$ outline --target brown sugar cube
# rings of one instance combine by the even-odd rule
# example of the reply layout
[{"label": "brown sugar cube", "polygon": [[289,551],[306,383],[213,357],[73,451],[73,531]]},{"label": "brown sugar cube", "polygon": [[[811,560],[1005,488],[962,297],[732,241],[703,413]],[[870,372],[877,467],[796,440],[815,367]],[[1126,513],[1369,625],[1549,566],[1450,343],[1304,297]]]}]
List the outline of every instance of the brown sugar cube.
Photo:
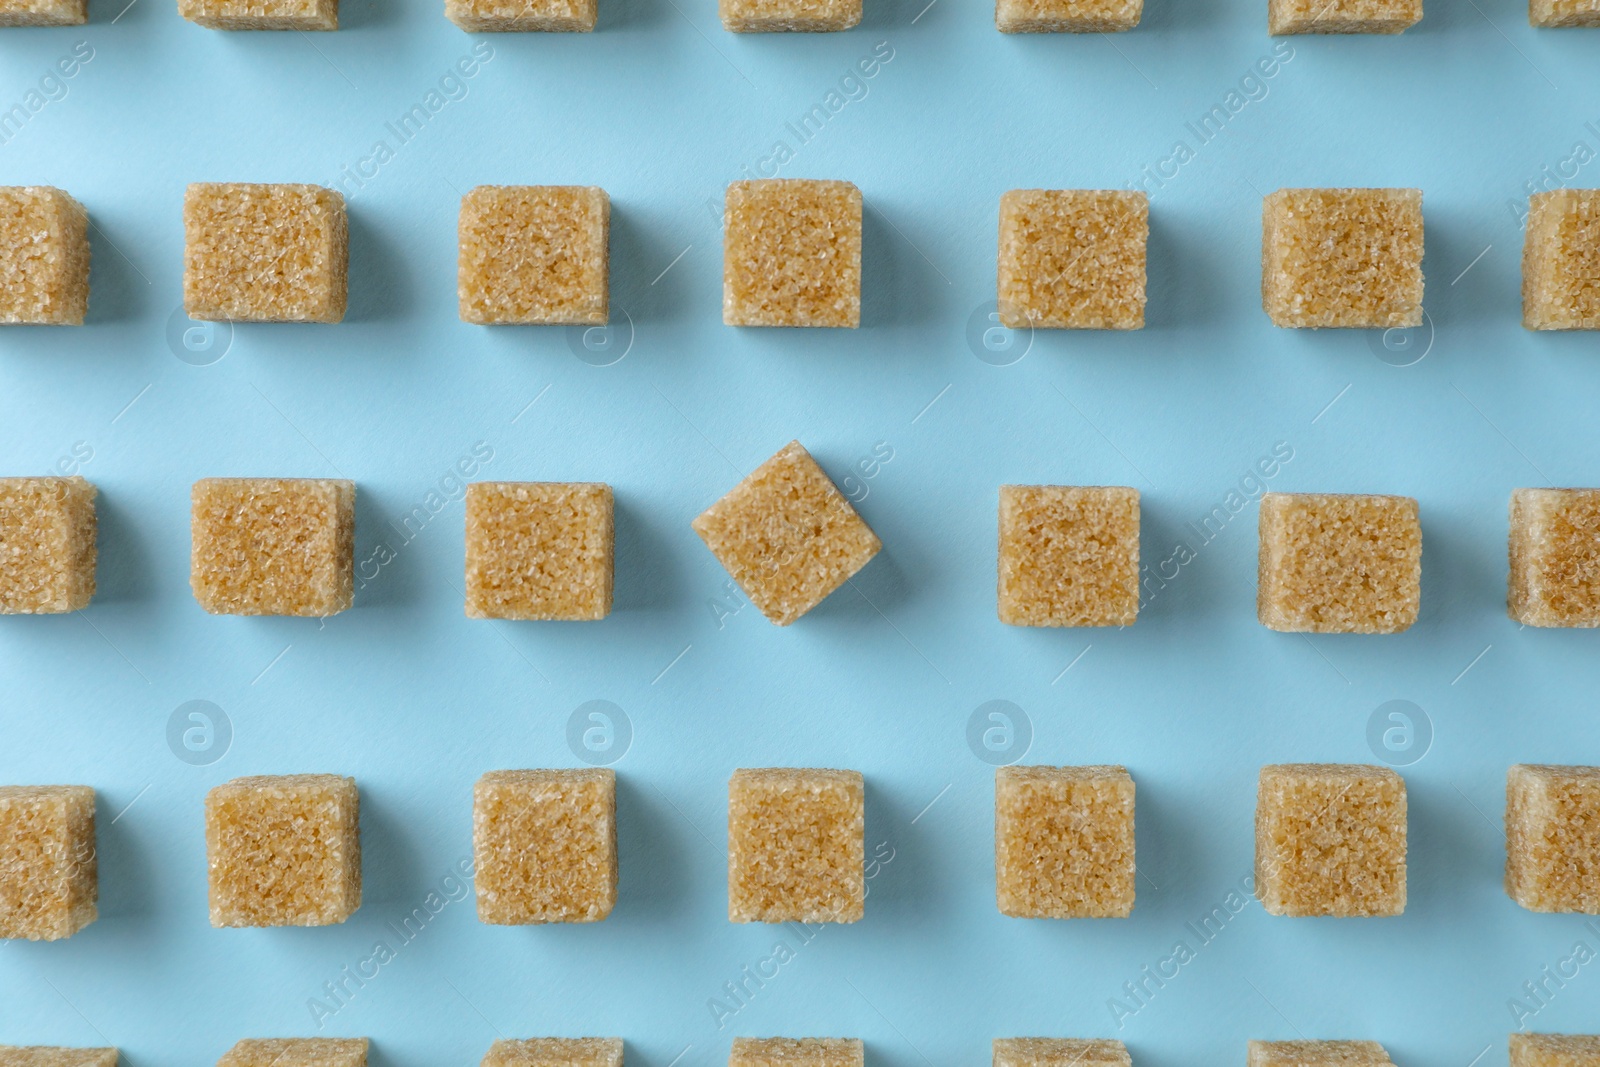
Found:
[{"label": "brown sugar cube", "polygon": [[1512,1033],[1509,1039],[1510,1067],[1600,1067],[1600,1035],[1572,1035]]},{"label": "brown sugar cube", "polygon": [[790,624],[817,605],[864,566],[881,549],[881,542],[799,442],[793,440],[694,520],[692,527],[763,615],[780,626]]},{"label": "brown sugar cube", "polygon": [[57,26],[80,25],[88,22],[87,0],[0,0],[0,27]]},{"label": "brown sugar cube", "polygon": [[992,1041],[993,1067],[1131,1067],[1131,1059],[1125,1046],[1121,1041],[1101,1039],[1092,1040],[1028,1037],[999,1039]]},{"label": "brown sugar cube", "polygon": [[350,608],[354,593],[354,483],[342,479],[210,478],[195,482],[192,492],[192,530],[191,585],[197,601],[208,612],[217,614],[325,617]]},{"label": "brown sugar cube", "polygon": [[79,475],[74,477],[0,478],[0,614],[49,614],[75,611],[87,607],[95,591],[96,537],[95,487]]},{"label": "brown sugar cube", "polygon": [[1078,33],[1127,31],[1137,26],[1142,15],[1143,0],[997,0],[995,18],[997,28],[1004,33],[1038,33],[1065,32]]},{"label": "brown sugar cube", "polygon": [[367,1067],[368,1039],[299,1038],[295,1039],[249,1039],[238,1042],[218,1061],[217,1067]]},{"label": "brown sugar cube", "polygon": [[494,1042],[481,1062],[481,1067],[623,1067],[624,1043],[621,1038],[539,1038],[535,1039],[502,1039]]},{"label": "brown sugar cube", "polygon": [[856,922],[864,916],[864,779],[858,771],[778,768],[736,770],[729,785],[729,919],[734,922]]},{"label": "brown sugar cube", "polygon": [[[608,320],[609,197],[598,187],[566,186],[478,186],[463,196],[459,220],[458,296],[461,320],[477,324],[604,325]],[[588,0],[590,22],[588,26],[526,27],[532,29],[593,29],[593,0]],[[564,7],[570,0],[555,0]]]},{"label": "brown sugar cube", "polygon": [[1262,295],[1264,308],[1274,325],[1284,327],[1394,328],[1420,326],[1423,321],[1423,224],[1421,191],[1413,189],[1283,189],[1264,198]]},{"label": "brown sugar cube", "polygon": [[1260,773],[1256,819],[1256,894],[1269,914],[1291,916],[1389,916],[1402,914],[1406,900],[1407,801],[1404,780],[1392,770],[1372,765],[1288,764],[1263,767]]},{"label": "brown sugar cube", "polygon": [[[1530,197],[1522,261],[1523,323],[1530,330],[1600,330],[1600,189],[1565,189],[1538,193]],[[1590,3],[1600,26],[1600,0]]]},{"label": "brown sugar cube", "polygon": [[1600,625],[1600,489],[1544,489],[1524,488],[1514,490],[1510,499],[1508,614],[1517,622],[1531,626],[1592,628]]},{"label": "brown sugar cube", "polygon": [[612,608],[614,561],[614,509],[612,489],[604,483],[548,483],[482,482],[469,485],[466,494],[466,613],[469,617],[523,620],[598,620],[606,617]]},{"label": "brown sugar cube", "polygon": [[858,1039],[828,1038],[759,1038],[737,1037],[733,1040],[728,1067],[864,1067],[864,1044]]},{"label": "brown sugar cube", "polygon": [[1382,1045],[1374,1041],[1327,1040],[1263,1041],[1253,1040],[1248,1044],[1247,1067],[1392,1067],[1392,1061]]},{"label": "brown sugar cube", "polygon": [[88,786],[0,786],[0,939],[58,940],[72,935],[97,919],[98,873],[95,831],[95,792]]},{"label": "brown sugar cube", "polygon": [[616,902],[618,876],[614,772],[606,767],[569,770],[512,770],[491,772],[481,777],[474,788],[474,853],[478,916],[485,924],[516,925],[557,922],[594,922],[608,917]]},{"label": "brown sugar cube", "polygon": [[274,30],[333,31],[338,29],[338,0],[179,0],[179,12],[182,17],[207,28],[223,30]]},{"label": "brown sugar cube", "polygon": [[1416,499],[1407,497],[1360,494],[1265,493],[1260,502],[1259,543],[1258,619],[1264,626],[1283,632],[1392,634],[1406,630],[1415,622],[1419,612],[1422,539]]},{"label": "brown sugar cube", "polygon": [[1317,34],[1399,34],[1423,18],[1423,0],[1269,0],[1269,32],[1274,35]]},{"label": "brown sugar cube", "polygon": [[1506,820],[1507,860],[1505,883],[1507,894],[1524,908],[1535,912],[1600,914],[1600,766],[1514,765],[1508,771]]},{"label": "brown sugar cube", "polygon": [[860,23],[862,16],[862,0],[719,0],[719,14],[724,28],[730,32],[745,33],[780,32],[826,32],[847,30]]},{"label": "brown sugar cube", "polygon": [[445,0],[445,15],[461,29],[470,32],[589,32],[594,30],[597,20],[597,0]]},{"label": "brown sugar cube", "polygon": [[[55,325],[81,325],[87,313],[91,254],[88,235],[88,215],[84,206],[66,192],[52,187],[0,187],[0,324]],[[59,25],[86,22],[84,0],[0,0],[0,25]],[[66,17],[74,8],[80,17]]]},{"label": "brown sugar cube", "polygon": [[998,614],[1002,623],[1021,626],[1123,626],[1135,623],[1138,609],[1140,496],[1134,488],[1002,485],[999,494],[998,579]]},{"label": "brown sugar cube", "polygon": [[240,777],[210,790],[206,797],[206,838],[211,925],[221,927],[319,926],[345,922],[360,906],[362,889],[357,787],[354,779],[328,774]]},{"label": "brown sugar cube", "polygon": [[1530,0],[1529,16],[1531,25],[1542,28],[1600,27],[1600,0]]},{"label": "brown sugar cube", "polygon": [[38,1046],[26,1047],[0,1046],[0,1067],[117,1067],[119,1053],[117,1048],[75,1048]]},{"label": "brown sugar cube", "polygon": [[995,836],[997,901],[1002,915],[1026,918],[1128,917],[1135,903],[1135,785],[1124,766],[1008,766],[997,768],[995,786]]},{"label": "brown sugar cube", "polygon": [[860,314],[862,223],[862,195],[850,182],[785,179],[735,181],[727,187],[724,223],[724,323],[732,326],[859,327]]},{"label": "brown sugar cube", "polygon": [[1067,190],[1011,190],[1001,197],[998,254],[998,312],[1002,325],[1012,328],[1137,329],[1144,327],[1148,225],[1148,196],[1139,192]]},{"label": "brown sugar cube", "polygon": [[189,318],[202,321],[338,323],[344,317],[347,302],[348,226],[344,197],[336,191],[313,185],[282,184],[196,183],[187,187],[184,208],[185,242],[184,309]]}]

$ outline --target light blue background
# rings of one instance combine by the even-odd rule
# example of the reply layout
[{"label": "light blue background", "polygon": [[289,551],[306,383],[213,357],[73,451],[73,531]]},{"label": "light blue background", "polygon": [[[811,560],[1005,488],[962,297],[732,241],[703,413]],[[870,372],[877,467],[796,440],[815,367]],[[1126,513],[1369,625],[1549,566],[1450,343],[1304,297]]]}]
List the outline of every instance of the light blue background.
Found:
[{"label": "light blue background", "polygon": [[[1293,56],[1152,199],[1149,326],[1139,333],[995,337],[974,352],[967,326],[993,299],[997,199],[1009,187],[1124,187],[1273,52],[1263,0],[1150,0],[1143,26],[1122,36],[1002,37],[977,0],[869,0],[861,28],[830,36],[735,36],[721,31],[710,0],[603,0],[596,34],[468,37],[431,1],[347,0],[338,34],[226,34],[184,23],[169,0],[93,0],[87,28],[0,32],[0,108],[19,100],[80,40],[95,56],[0,149],[0,183],[56,183],[87,204],[95,226],[91,325],[0,333],[0,467],[12,474],[79,468],[100,487],[100,595],[80,616],[0,619],[0,781],[92,783],[100,792],[101,920],[66,943],[0,945],[0,1043],[118,1044],[133,1067],[208,1066],[238,1038],[316,1033],[307,1004],[470,855],[470,784],[489,768],[577,765],[564,725],[584,701],[615,701],[635,730],[618,770],[622,889],[615,915],[596,927],[483,927],[468,903],[452,903],[321,1031],[373,1037],[379,1067],[473,1065],[496,1036],[623,1035],[631,1067],[720,1065],[733,1034],[860,1035],[876,1067],[983,1065],[996,1035],[1119,1036],[1142,1067],[1242,1063],[1247,1038],[1374,1037],[1407,1067],[1504,1064],[1510,998],[1594,935],[1579,918],[1525,913],[1501,891],[1503,780],[1511,761],[1600,762],[1595,633],[1519,629],[1503,612],[1507,497],[1513,486],[1600,484],[1595,339],[1523,332],[1518,297],[1523,185],[1600,141],[1600,31],[1532,31],[1514,0],[1430,0],[1426,21],[1400,38],[1288,39]],[[1124,483],[1143,490],[1145,560],[1155,564],[1280,441],[1294,452],[1272,489],[1400,492],[1420,498],[1426,542],[1422,620],[1401,637],[1305,637],[1267,632],[1253,617],[1254,501],[1121,631],[1007,629],[994,618],[995,488],[1003,482]],[[462,505],[454,498],[358,593],[356,610],[323,622],[205,616],[187,590],[188,486],[203,475],[347,476],[358,481],[358,555],[364,559],[478,441],[494,451],[480,478],[607,480],[618,493],[617,610],[602,624],[489,624],[461,613]],[[1267,761],[1370,761],[1368,717],[1392,698],[1416,702],[1434,724],[1432,751],[1410,768],[1410,905],[1401,919],[1275,920],[1252,904],[1119,1031],[1106,1004],[1250,872],[1255,773]],[[167,341],[180,296],[182,190],[189,180],[336,181],[479,40],[494,56],[351,200],[351,309],[339,327],[241,327],[185,363]],[[706,1002],[793,932],[726,922],[725,781],[735,766],[848,765],[867,774],[869,847],[889,847],[862,924],[826,929],[719,1030]],[[1138,782],[1139,904],[1127,921],[1021,922],[997,914],[992,887],[992,771],[965,742],[968,715],[992,698],[1015,701],[1033,722],[1030,762],[1125,762]],[[894,56],[781,172],[855,181],[866,196],[864,327],[856,332],[737,331],[720,325],[720,194],[881,43]],[[1258,306],[1260,194],[1300,185],[1407,185],[1425,189],[1429,330],[1409,337],[1277,331]],[[313,930],[213,930],[207,925],[201,807],[205,789],[236,775],[303,771],[353,774],[363,790],[366,903],[346,926]],[[599,183],[613,197],[613,307],[623,327],[584,362],[566,329],[481,329],[457,321],[454,286],[457,194],[483,183]],[[894,450],[859,506],[886,546],[855,583],[788,630],[734,599],[688,522],[767,455],[797,436],[840,481],[881,441]],[[168,750],[167,718],[191,698],[219,704],[236,734],[224,759],[190,767]],[[1587,965],[1530,1020],[1533,1029],[1600,1031],[1600,964]],[[1598,161],[1565,167],[1573,185],[1600,184]]]}]

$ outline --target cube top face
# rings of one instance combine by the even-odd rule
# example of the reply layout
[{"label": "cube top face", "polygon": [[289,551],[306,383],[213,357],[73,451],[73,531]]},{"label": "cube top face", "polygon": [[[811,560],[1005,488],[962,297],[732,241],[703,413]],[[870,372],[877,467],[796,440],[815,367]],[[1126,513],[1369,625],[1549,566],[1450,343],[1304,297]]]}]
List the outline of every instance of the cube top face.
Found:
[{"label": "cube top face", "polygon": [[288,184],[200,183],[188,185],[184,207],[185,243],[184,308],[189,318],[203,321],[336,323],[343,319],[347,302],[348,235],[345,201],[339,192],[314,185]]},{"label": "cube top face", "polygon": [[117,1067],[119,1053],[117,1048],[77,1048],[42,1046],[17,1047],[13,1046],[0,1046],[0,1067]]},{"label": "cube top face", "polygon": [[1545,627],[1600,627],[1600,489],[1523,489],[1514,490],[1510,500],[1508,608],[1509,616],[1522,624]]},{"label": "cube top face", "polygon": [[366,1067],[369,1043],[367,1039],[298,1038],[294,1039],[249,1039],[238,1042],[218,1062],[218,1067]]},{"label": "cube top face", "polygon": [[38,614],[71,612],[87,607],[95,591],[96,537],[95,487],[80,476],[66,477],[0,478],[0,614]]},{"label": "cube top face", "polygon": [[516,770],[492,772],[481,777],[474,789],[474,829],[475,879],[479,918],[486,923],[509,925],[557,922],[592,922],[607,918],[616,903],[617,875],[614,772],[604,767],[569,770]]},{"label": "cube top face", "polygon": [[354,601],[354,482],[340,480],[251,478],[211,478],[196,482],[192,491],[192,536],[191,587],[200,606],[212,614],[324,617],[348,609]]},{"label": "cube top face", "polygon": [[1404,780],[1390,769],[1367,765],[1291,764],[1264,767],[1260,775],[1256,821],[1256,892],[1269,914],[1291,916],[1385,916],[1402,914],[1406,898],[1407,801]]},{"label": "cube top face", "polygon": [[729,917],[732,922],[856,922],[864,916],[864,779],[854,770],[782,769],[739,769],[731,777],[729,795]]},{"label": "cube top face", "polygon": [[71,936],[96,919],[98,895],[94,789],[86,786],[0,786],[0,939],[56,940]]},{"label": "cube top face", "polygon": [[1420,21],[1423,15],[1423,0],[1269,0],[1269,32],[1274,35],[1311,34],[1398,34]]},{"label": "cube top face", "polygon": [[1567,1035],[1526,1033],[1516,1032],[1509,1036],[1510,1067],[1600,1067],[1600,1035]]},{"label": "cube top face", "polygon": [[1258,620],[1270,629],[1285,632],[1390,634],[1404,631],[1414,623],[1420,610],[1422,534],[1415,498],[1364,494],[1266,493],[1260,501]]},{"label": "cube top face", "polygon": [[797,440],[782,449],[693,521],[692,527],[765,617],[779,625],[788,625],[813,608],[863,567],[881,549],[881,542]]},{"label": "cube top face", "polygon": [[1419,326],[1423,321],[1423,234],[1422,193],[1414,189],[1283,189],[1264,198],[1262,305],[1275,325],[1282,327],[1390,328]]},{"label": "cube top face", "polygon": [[[1530,196],[1522,263],[1524,325],[1530,329],[1600,329],[1600,189],[1563,189]],[[1592,9],[1600,16],[1600,0],[1591,0]]]},{"label": "cube top face", "polygon": [[481,1067],[623,1067],[624,1043],[621,1038],[539,1038],[535,1039],[503,1039],[495,1041],[481,1062]]},{"label": "cube top face", "polygon": [[1002,623],[1027,626],[1125,626],[1136,622],[1139,599],[1139,552],[1140,500],[1138,490],[1126,487],[1088,487],[1002,485],[999,496],[998,613]]},{"label": "cube top face", "polygon": [[53,26],[81,25],[88,22],[86,0],[0,0],[0,27]]},{"label": "cube top face", "polygon": [[1143,0],[996,0],[996,26],[1002,33],[1093,32],[1116,32],[1130,30],[1137,26],[1142,15]]},{"label": "cube top face", "polygon": [[179,0],[179,11],[181,16],[204,27],[222,30],[276,30],[331,31],[338,29],[338,0]]},{"label": "cube top face", "polygon": [[1121,1041],[1102,1039],[1069,1039],[1032,1037],[999,1039],[993,1040],[993,1067],[1131,1067],[1131,1057]]},{"label": "cube top face", "polygon": [[862,1067],[864,1060],[864,1044],[858,1039],[830,1038],[759,1038],[737,1037],[733,1040],[728,1067]]},{"label": "cube top face", "polygon": [[1031,918],[1125,917],[1131,913],[1135,896],[1135,785],[1123,766],[1027,767],[1007,766],[997,769],[995,795],[996,886],[999,910],[1007,916]]},{"label": "cube top face", "polygon": [[1382,1045],[1373,1041],[1338,1040],[1334,1041],[1301,1040],[1291,1041],[1263,1041],[1251,1040],[1248,1047],[1247,1067],[1388,1067],[1393,1063]]},{"label": "cube top face", "polygon": [[205,801],[211,924],[220,927],[319,926],[344,922],[360,905],[361,894],[358,791],[354,779],[328,774],[241,777],[210,790]]},{"label": "cube top face", "polygon": [[850,182],[785,179],[734,181],[727,188],[724,223],[724,323],[735,326],[858,327],[860,316],[862,195]]},{"label": "cube top face", "polygon": [[[87,312],[89,287],[90,253],[87,210],[65,191],[51,187],[0,187],[0,324],[82,325]],[[87,22],[85,1],[63,2],[52,0],[0,0],[0,26],[63,25]]]},{"label": "cube top face", "polygon": [[724,30],[740,33],[788,32],[829,32],[846,30],[860,23],[862,16],[862,0],[719,0],[719,13]]},{"label": "cube top face", "polygon": [[1059,190],[1011,190],[1001,197],[998,255],[998,313],[1002,324],[1011,328],[1138,329],[1144,326],[1148,229],[1148,197],[1142,192]]},{"label": "cube top face", "polygon": [[1600,0],[1530,0],[1530,24],[1540,28],[1600,27]]},{"label": "cube top face", "polygon": [[466,495],[466,614],[474,618],[587,621],[604,619],[611,611],[614,581],[614,502],[611,488],[603,483],[550,483],[484,482],[469,484]]},{"label": "cube top face", "polygon": [[1600,914],[1600,766],[1513,765],[1508,772],[1506,823],[1507,861],[1505,882],[1507,894],[1523,907],[1536,912]]},{"label": "cube top face", "polygon": [[597,23],[597,0],[445,0],[445,15],[460,28],[469,32],[591,32]]},{"label": "cube top face", "polygon": [[[459,220],[458,294],[462,321],[478,324],[603,325],[608,321],[608,277],[609,197],[598,187],[564,186],[478,186],[463,196]],[[589,0],[590,23],[582,29],[593,29],[593,0]],[[531,0],[533,6],[547,6],[552,0]]]}]

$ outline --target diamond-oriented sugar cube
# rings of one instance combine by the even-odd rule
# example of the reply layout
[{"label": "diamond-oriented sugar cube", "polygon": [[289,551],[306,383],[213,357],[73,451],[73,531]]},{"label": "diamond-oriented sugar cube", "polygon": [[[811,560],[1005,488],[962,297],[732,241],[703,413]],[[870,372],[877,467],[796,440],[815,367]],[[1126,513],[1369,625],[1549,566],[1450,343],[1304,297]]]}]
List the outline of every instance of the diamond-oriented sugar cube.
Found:
[{"label": "diamond-oriented sugar cube", "polygon": [[998,612],[1001,622],[1022,626],[1125,626],[1136,622],[1139,600],[1139,554],[1140,500],[1138,490],[1126,487],[1088,487],[1033,485],[1003,485],[999,493],[998,576]]},{"label": "diamond-oriented sugar cube", "polygon": [[1283,632],[1387,634],[1402,632],[1415,622],[1420,608],[1422,538],[1417,501],[1410,497],[1363,494],[1267,493],[1260,499],[1257,616],[1262,625]]},{"label": "diamond-oriented sugar cube", "polygon": [[48,614],[72,612],[87,607],[95,591],[97,520],[95,506],[96,488],[81,476],[0,478],[0,614]]},{"label": "diamond-oriented sugar cube", "polygon": [[998,313],[1002,325],[1010,328],[1139,329],[1145,324],[1148,197],[1140,191],[1011,190],[1001,197],[998,254]]},{"label": "diamond-oriented sugar cube", "polygon": [[855,922],[863,917],[865,896],[864,781],[859,771],[779,768],[736,770],[729,783],[729,918],[735,922]]},{"label": "diamond-oriented sugar cube", "polygon": [[87,786],[0,786],[0,939],[57,940],[71,936],[97,919],[98,873],[95,828],[95,790]]},{"label": "diamond-oriented sugar cube", "polygon": [[1535,912],[1600,914],[1600,766],[1516,765],[1509,768],[1507,786],[1506,833],[1507,860],[1505,883],[1507,894],[1525,908]]},{"label": "diamond-oriented sugar cube", "polygon": [[473,818],[476,893],[479,919],[487,924],[513,925],[558,922],[594,922],[608,917],[616,902],[618,877],[614,772],[604,767],[567,770],[511,770],[486,773],[475,785]]},{"label": "diamond-oriented sugar cube", "polygon": [[[0,187],[0,324],[81,325],[87,313],[91,254],[88,232],[88,215],[84,206],[66,192],[52,187]],[[0,25],[62,25],[86,22],[84,0],[0,0]],[[9,128],[0,121],[0,135]]]},{"label": "diamond-oriented sugar cube", "polygon": [[995,785],[996,888],[999,911],[1008,916],[1028,918],[1127,917],[1135,900],[1135,785],[1122,766],[1008,766],[997,769]]},{"label": "diamond-oriented sugar cube", "polygon": [[1402,914],[1406,901],[1407,801],[1405,781],[1391,769],[1368,765],[1322,764],[1290,764],[1264,766],[1260,772],[1256,818],[1256,894],[1269,914],[1288,916],[1389,916]]},{"label": "diamond-oriented sugar cube", "polygon": [[335,323],[342,320],[347,306],[348,226],[344,197],[336,191],[315,185],[289,184],[197,183],[188,186],[184,203],[185,250],[184,310],[191,319],[206,321]]},{"label": "diamond-oriented sugar cube", "polygon": [[724,222],[724,323],[735,326],[858,327],[860,316],[862,224],[862,195],[850,182],[795,179],[736,181],[727,187]]},{"label": "diamond-oriented sugar cube", "polygon": [[1282,189],[1265,198],[1263,208],[1262,294],[1264,308],[1273,323],[1281,327],[1400,328],[1423,324],[1423,232],[1422,193],[1415,189]]}]

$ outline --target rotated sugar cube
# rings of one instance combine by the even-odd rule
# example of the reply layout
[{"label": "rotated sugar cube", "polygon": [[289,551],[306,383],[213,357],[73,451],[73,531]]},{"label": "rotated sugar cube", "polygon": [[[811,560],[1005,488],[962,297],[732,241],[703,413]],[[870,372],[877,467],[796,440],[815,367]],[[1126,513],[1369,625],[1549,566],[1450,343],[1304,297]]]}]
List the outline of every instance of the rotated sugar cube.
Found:
[{"label": "rotated sugar cube", "polygon": [[594,30],[597,20],[597,0],[445,0],[445,15],[461,29],[470,32],[589,32]]},{"label": "rotated sugar cube", "polygon": [[[84,206],[66,192],[50,186],[0,187],[0,324],[81,325],[87,313],[91,254],[88,233],[88,215]],[[86,22],[85,0],[0,0],[0,25],[61,25]]]},{"label": "rotated sugar cube", "polygon": [[1517,764],[1509,769],[1507,783],[1506,836],[1507,858],[1505,885],[1508,895],[1526,909],[1538,912],[1600,914],[1600,767]]},{"label": "rotated sugar cube", "polygon": [[741,33],[783,32],[826,32],[847,30],[860,23],[862,16],[862,0],[719,0],[719,14],[725,30]]},{"label": "rotated sugar cube", "polygon": [[[57,940],[71,936],[94,921],[98,915],[98,869],[95,830],[95,791],[89,786],[0,786],[0,939]],[[0,1067],[7,1067],[2,1053]]]},{"label": "rotated sugar cube", "polygon": [[1600,0],[1530,0],[1529,18],[1532,26],[1543,28],[1593,27],[1600,26]]},{"label": "rotated sugar cube", "polygon": [[864,780],[859,771],[775,768],[735,770],[729,785],[729,919],[734,922],[856,922],[865,915]]},{"label": "rotated sugar cube", "polygon": [[995,837],[997,901],[1002,915],[1026,918],[1127,917],[1135,902],[1135,783],[1123,766],[1070,766],[1008,766],[997,768],[995,786]]},{"label": "rotated sugar cube", "polygon": [[1269,0],[1269,32],[1274,35],[1316,34],[1399,34],[1423,18],[1423,0]]},{"label": "rotated sugar cube", "polygon": [[995,1039],[992,1044],[993,1067],[1131,1067],[1131,1059],[1124,1044],[1120,1041],[1103,1039],[1072,1039],[1028,1037]]},{"label": "rotated sugar cube", "polygon": [[1514,1032],[1509,1037],[1509,1051],[1510,1067],[1600,1067],[1600,1035],[1567,1035]]},{"label": "rotated sugar cube", "polygon": [[466,613],[469,617],[526,620],[598,620],[606,617],[612,608],[614,563],[614,505],[611,487],[603,483],[478,482],[468,486],[466,494]]},{"label": "rotated sugar cube", "polygon": [[998,252],[998,313],[1002,325],[1012,328],[1137,329],[1144,327],[1148,225],[1148,197],[1142,192],[1034,189],[1009,191],[1001,197]]},{"label": "rotated sugar cube", "polygon": [[[603,325],[608,321],[609,294],[608,281],[609,198],[602,188],[577,186],[478,186],[463,196],[458,225],[458,295],[461,320],[477,324]],[[566,6],[586,0],[530,0],[530,7]],[[539,26],[532,29],[592,29],[594,0],[587,0],[590,21],[587,26]]]},{"label": "rotated sugar cube", "polygon": [[[1523,323],[1530,330],[1600,330],[1600,189],[1562,189],[1537,193],[1530,197],[1522,261]],[[1600,0],[1590,0],[1596,25],[1600,25]]]},{"label": "rotated sugar cube", "polygon": [[859,327],[860,314],[862,223],[862,195],[850,182],[789,179],[734,181],[727,187],[724,223],[724,323],[733,326]]},{"label": "rotated sugar cube", "polygon": [[369,1043],[367,1038],[346,1039],[332,1038],[295,1038],[291,1039],[249,1039],[238,1042],[218,1061],[217,1067],[366,1067]]},{"label": "rotated sugar cube", "polygon": [[494,1042],[481,1062],[481,1067],[623,1067],[624,1043],[621,1038],[539,1038],[535,1039],[502,1039]]},{"label": "rotated sugar cube", "polygon": [[0,1046],[0,1067],[117,1067],[119,1052],[117,1048],[91,1048],[36,1046],[21,1047],[11,1046]]},{"label": "rotated sugar cube", "polygon": [[763,615],[779,625],[788,625],[809,611],[861,569],[881,549],[881,542],[799,442],[793,440],[694,520],[692,527]]},{"label": "rotated sugar cube", "polygon": [[1248,1044],[1247,1067],[1392,1067],[1392,1062],[1383,1046],[1373,1041],[1333,1040],[1252,1041]]},{"label": "rotated sugar cube", "polygon": [[195,183],[187,187],[184,208],[185,240],[184,307],[189,318],[204,321],[337,323],[343,319],[347,306],[348,226],[344,197],[336,191],[315,185],[293,184]]},{"label": "rotated sugar cube", "polygon": [[474,845],[478,917],[485,923],[511,925],[558,922],[594,922],[608,917],[616,902],[618,876],[614,772],[604,767],[567,770],[509,770],[482,775],[474,789]]},{"label": "rotated sugar cube", "polygon": [[828,1038],[759,1038],[737,1037],[733,1040],[728,1067],[862,1067],[864,1060],[864,1044],[858,1039]]},{"label": "rotated sugar cube", "polygon": [[1289,916],[1390,916],[1402,914],[1406,900],[1407,803],[1405,782],[1395,771],[1372,765],[1328,764],[1284,764],[1261,768],[1256,816],[1256,894],[1269,914]]},{"label": "rotated sugar cube", "polygon": [[1139,557],[1140,495],[1134,488],[1002,485],[999,493],[998,612],[1001,622],[1022,626],[1125,626],[1136,622],[1139,599]]},{"label": "rotated sugar cube", "polygon": [[241,777],[214,788],[206,795],[206,837],[211,925],[221,927],[319,926],[342,923],[360,907],[362,889],[358,791],[354,779],[328,774]]},{"label": "rotated sugar cube", "polygon": [[1282,327],[1394,328],[1420,326],[1423,321],[1423,215],[1420,189],[1283,189],[1264,198],[1262,303],[1273,324]]},{"label": "rotated sugar cube", "polygon": [[206,611],[217,614],[325,617],[348,609],[354,601],[354,483],[346,480],[250,478],[210,478],[195,482],[192,492],[192,527],[191,584],[196,599]]},{"label": "rotated sugar cube", "polygon": [[39,614],[72,612],[87,607],[95,591],[96,535],[95,487],[79,475],[74,477],[0,478],[0,614]]},{"label": "rotated sugar cube", "polygon": [[1259,544],[1258,619],[1264,626],[1283,632],[1393,634],[1406,630],[1415,622],[1420,608],[1422,535],[1415,498],[1364,494],[1265,493],[1260,501]]},{"label": "rotated sugar cube", "polygon": [[338,0],[179,0],[179,13],[186,19],[208,28],[223,30],[276,30],[329,31],[338,30]]},{"label": "rotated sugar cube", "polygon": [[995,19],[997,28],[1003,33],[1094,32],[1114,32],[1130,30],[1137,26],[1142,15],[1143,0],[997,0]]},{"label": "rotated sugar cube", "polygon": [[1510,499],[1508,610],[1510,617],[1522,624],[1545,627],[1600,627],[1600,489],[1546,489],[1524,488],[1514,490]]}]

